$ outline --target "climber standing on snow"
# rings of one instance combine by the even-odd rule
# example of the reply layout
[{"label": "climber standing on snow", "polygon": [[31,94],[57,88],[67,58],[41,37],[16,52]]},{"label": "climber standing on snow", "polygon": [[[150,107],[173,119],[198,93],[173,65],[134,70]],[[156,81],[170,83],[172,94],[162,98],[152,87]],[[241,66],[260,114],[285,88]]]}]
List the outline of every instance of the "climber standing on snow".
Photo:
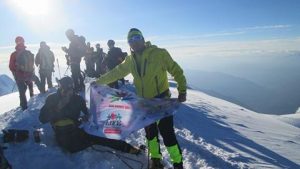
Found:
[{"label": "climber standing on snow", "polygon": [[[182,102],[186,101],[186,80],[183,71],[177,63],[173,60],[168,51],[150,44],[150,42],[146,42],[140,30],[133,28],[129,31],[127,39],[131,50],[131,55],[127,56],[123,62],[115,68],[110,71],[99,78],[95,83],[102,84],[109,84],[131,73],[134,78],[134,83],[138,96],[145,98],[169,98],[171,94],[170,95],[167,73],[168,72],[173,76],[178,85],[178,101]],[[152,169],[159,169],[164,167],[161,162],[162,156],[160,149],[159,142],[158,133],[160,133],[163,139],[163,141],[170,155],[174,168],[175,169],[183,169],[183,159],[181,150],[176,138],[173,126],[173,115],[162,119],[157,122],[145,127],[146,136],[148,143],[151,160],[150,167]]]},{"label": "climber standing on snow", "polygon": [[34,93],[33,92],[33,86],[34,66],[34,55],[28,50],[26,50],[26,46],[24,44],[25,42],[23,37],[19,36],[15,39],[16,46],[15,49],[17,50],[13,52],[10,57],[9,67],[13,75],[16,82],[16,84],[18,88],[20,100],[20,105],[22,109],[23,110],[27,109],[27,101],[26,94],[27,86],[29,89],[30,97],[33,97]]},{"label": "climber standing on snow", "polygon": [[71,66],[72,79],[73,79],[75,87],[75,92],[85,91],[84,90],[85,86],[84,85],[84,80],[81,74],[80,64],[81,62],[82,56],[83,58],[86,53],[86,46],[85,39],[83,36],[79,36],[74,33],[74,30],[70,29],[68,29],[65,33],[69,41],[70,41],[69,48],[63,47],[62,48],[63,51],[67,53],[66,58],[67,56],[67,64]]},{"label": "climber standing on snow", "polygon": [[[109,50],[107,54],[107,56],[104,61],[104,62],[107,66],[108,69],[111,70],[121,63],[122,63],[125,57],[123,56],[128,55],[123,52],[122,52],[121,48],[115,47],[115,41],[113,40],[108,40],[107,44],[109,48]],[[118,81],[118,80],[115,81],[109,84],[110,87],[118,89],[119,88]],[[122,79],[123,84],[125,84],[125,81],[122,77],[123,81]]]},{"label": "climber standing on snow", "polygon": [[52,88],[53,87],[52,80],[52,72],[54,72],[54,64],[55,58],[53,53],[50,49],[50,47],[46,44],[47,43],[43,41],[41,42],[40,43],[40,48],[36,56],[35,61],[36,66],[39,66],[39,71],[41,82],[41,92],[44,93],[45,93],[45,83],[47,79],[48,88]]}]

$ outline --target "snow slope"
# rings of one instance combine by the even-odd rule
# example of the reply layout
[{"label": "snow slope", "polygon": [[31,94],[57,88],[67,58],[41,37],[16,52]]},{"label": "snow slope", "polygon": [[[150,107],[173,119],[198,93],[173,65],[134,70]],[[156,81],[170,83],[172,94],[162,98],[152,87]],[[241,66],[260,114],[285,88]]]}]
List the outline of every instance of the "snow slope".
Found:
[{"label": "snow slope", "polygon": [[15,86],[15,83],[11,78],[4,74],[0,75],[0,96],[11,93],[17,91],[17,86]]},{"label": "snow slope", "polygon": [[278,120],[279,119],[296,127],[300,128],[300,113],[295,113],[297,114],[291,114],[278,116]]},{"label": "snow slope", "polygon": [[[300,129],[281,120],[278,116],[258,114],[236,105],[214,97],[212,97],[201,92],[189,89],[188,91],[188,99],[186,103],[181,106],[174,119],[175,129],[179,143],[183,151],[184,161],[184,167],[190,169],[197,169],[202,168],[206,169],[215,168],[225,169],[238,168],[300,168]],[[4,99],[7,101],[6,107],[9,111],[0,111],[0,128],[19,128],[31,130],[31,135],[34,127],[42,127],[44,131],[41,143],[35,143],[32,137],[27,141],[22,143],[7,144],[8,148],[5,151],[6,158],[11,162],[14,169],[29,169],[33,168],[38,169],[86,169],[113,168],[122,169],[127,167],[119,158],[112,154],[105,152],[98,152],[90,148],[75,154],[69,154],[63,151],[56,145],[52,130],[49,124],[39,126],[38,115],[48,93],[42,95],[38,95],[30,99],[29,104],[29,109],[23,112],[14,105],[8,102],[10,95],[0,97],[1,108]],[[127,141],[134,145],[145,144],[144,134],[144,130],[139,130],[130,136]],[[141,155],[137,157],[133,155],[125,155],[128,157],[137,159],[143,163],[145,169],[147,165],[146,156]],[[138,169],[142,167],[139,163],[127,161],[132,167]],[[164,146],[161,151],[165,157],[165,161],[170,161]],[[172,87],[171,89],[173,96],[177,96],[176,89]],[[127,85],[125,88],[132,89],[132,85]],[[96,146],[102,150],[107,149],[100,146]]]}]

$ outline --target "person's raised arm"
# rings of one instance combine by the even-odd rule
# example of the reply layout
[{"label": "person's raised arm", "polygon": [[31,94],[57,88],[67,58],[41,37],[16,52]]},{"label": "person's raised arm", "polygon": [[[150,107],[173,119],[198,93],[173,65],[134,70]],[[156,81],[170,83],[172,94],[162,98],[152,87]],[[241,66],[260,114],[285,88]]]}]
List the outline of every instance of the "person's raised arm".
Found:
[{"label": "person's raised arm", "polygon": [[125,57],[127,58],[120,64],[113,69],[102,76],[96,80],[96,83],[99,84],[108,84],[113,82],[124,77],[130,73],[130,62],[129,57]]},{"label": "person's raised arm", "polygon": [[186,87],[187,89],[186,83],[186,79],[183,73],[183,71],[181,67],[175,62],[167,51],[168,50],[162,49],[163,50],[162,53],[163,54],[162,57],[163,62],[166,67],[166,69],[174,78],[177,83],[177,88],[179,95],[178,94],[178,99],[180,102],[184,102],[186,99]]}]

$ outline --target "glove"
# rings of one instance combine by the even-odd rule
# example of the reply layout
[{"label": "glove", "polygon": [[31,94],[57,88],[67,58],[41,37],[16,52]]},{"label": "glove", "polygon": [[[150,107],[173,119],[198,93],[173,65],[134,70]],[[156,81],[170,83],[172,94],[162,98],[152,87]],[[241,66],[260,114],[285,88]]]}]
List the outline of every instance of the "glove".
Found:
[{"label": "glove", "polygon": [[181,102],[185,102],[186,100],[186,92],[182,93],[179,93],[178,97],[178,101]]},{"label": "glove", "polygon": [[80,121],[83,122],[88,122],[89,118],[90,118],[90,114],[85,114],[85,115],[81,117]]},{"label": "glove", "polygon": [[90,86],[96,86],[97,84],[97,82],[96,81],[92,81],[90,84]]},{"label": "glove", "polygon": [[64,52],[68,53],[68,48],[64,46],[61,48]]}]

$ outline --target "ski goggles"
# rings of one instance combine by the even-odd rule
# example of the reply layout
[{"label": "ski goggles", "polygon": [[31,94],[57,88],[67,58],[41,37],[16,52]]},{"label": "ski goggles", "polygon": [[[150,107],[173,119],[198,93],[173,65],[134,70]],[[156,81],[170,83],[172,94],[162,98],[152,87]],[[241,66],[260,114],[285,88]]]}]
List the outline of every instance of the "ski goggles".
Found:
[{"label": "ski goggles", "polygon": [[140,41],[144,38],[143,37],[142,35],[136,35],[132,36],[129,40],[128,38],[128,43],[131,44],[135,42]]}]

